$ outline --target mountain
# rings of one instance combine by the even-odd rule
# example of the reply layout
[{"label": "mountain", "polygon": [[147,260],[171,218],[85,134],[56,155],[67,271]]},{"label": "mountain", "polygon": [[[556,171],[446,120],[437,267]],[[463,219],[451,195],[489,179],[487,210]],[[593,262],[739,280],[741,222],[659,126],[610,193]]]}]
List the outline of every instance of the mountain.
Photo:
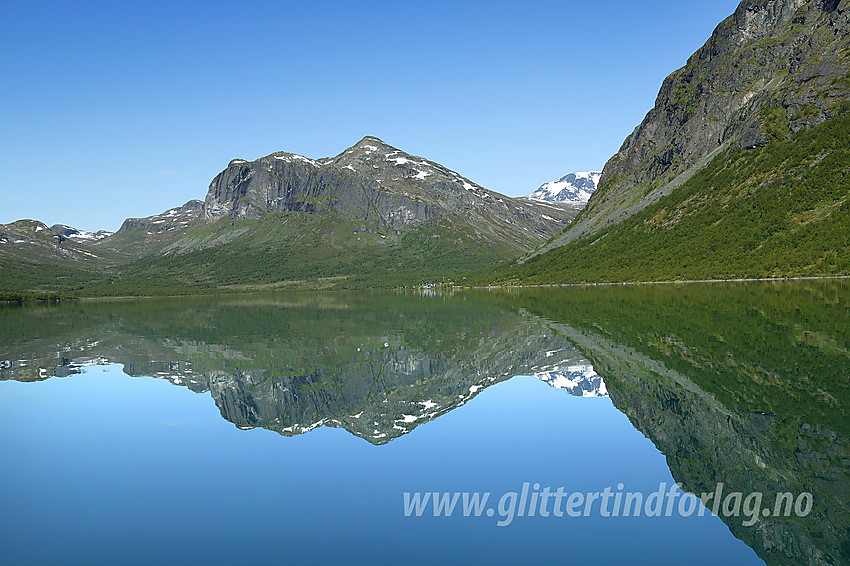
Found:
[{"label": "mountain", "polygon": [[108,249],[127,258],[137,258],[157,253],[169,244],[182,237],[190,228],[200,225],[203,219],[203,202],[198,200],[192,200],[181,206],[173,208],[159,214],[142,218],[129,218],[124,221],[118,231],[107,238],[101,238],[95,245],[102,249]]},{"label": "mountain", "polygon": [[466,226],[488,246],[521,250],[551,236],[551,223],[540,218],[545,212],[565,225],[579,210],[571,206],[556,208],[509,197],[487,190],[439,164],[407,154],[374,137],[365,137],[355,145],[335,157],[315,160],[294,154],[279,152],[251,162],[235,158],[212,182],[204,204],[204,221],[210,223],[225,217],[232,219],[261,219],[267,212],[284,213],[331,214],[360,224],[363,230],[381,232],[387,236],[398,235],[439,220],[448,220],[455,226]]},{"label": "mountain", "polygon": [[572,225],[533,255],[552,253],[532,266],[509,269],[501,277],[540,282],[823,275],[850,274],[847,162],[847,113],[850,108],[850,1],[744,0],[734,14],[721,23],[704,46],[664,81],[653,109],[606,164],[597,191]]},{"label": "mountain", "polygon": [[544,184],[526,198],[532,200],[569,204],[582,206],[586,205],[597,186],[602,172],[578,172],[569,174],[559,179]]},{"label": "mountain", "polygon": [[34,291],[39,294],[53,294],[98,280],[102,276],[101,269],[113,259],[94,249],[90,241],[69,238],[38,221],[28,219],[0,225],[0,300],[11,291],[11,298]]},{"label": "mountain", "polygon": [[211,183],[203,207],[203,222],[163,248],[162,253],[147,257],[121,271],[121,285],[167,285],[183,288],[242,288],[265,289],[394,286],[458,279],[467,273],[527,253],[562,230],[579,211],[579,207],[511,198],[488,190],[437,163],[401,151],[374,137],[368,137],[334,157],[316,160],[290,153],[278,152],[253,161],[234,159]]},{"label": "mountain", "polygon": [[[374,137],[367,137],[334,157],[315,159],[280,151],[255,160],[234,159],[212,180],[204,202],[195,200],[152,217],[127,219],[116,233],[85,233],[63,225],[47,230],[54,240],[40,244],[41,256],[29,253],[35,232],[9,232],[0,250],[0,291],[27,293],[67,293],[93,295],[181,294],[214,290],[396,286],[453,279],[481,268],[528,253],[564,229],[582,206],[512,198],[486,189],[438,163],[403,152]],[[53,267],[48,273],[42,269],[46,261]]]},{"label": "mountain", "polygon": [[81,242],[70,238],[47,227],[44,223],[33,220],[21,220],[8,224],[0,226],[0,254],[7,255],[15,254],[35,260],[36,259],[47,262],[77,261],[84,262],[94,257]]}]

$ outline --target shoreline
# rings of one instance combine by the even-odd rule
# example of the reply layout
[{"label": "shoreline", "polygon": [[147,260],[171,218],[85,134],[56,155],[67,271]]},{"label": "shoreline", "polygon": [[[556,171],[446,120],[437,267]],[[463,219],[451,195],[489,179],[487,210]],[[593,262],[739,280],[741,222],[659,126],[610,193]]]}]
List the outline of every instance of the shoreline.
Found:
[{"label": "shoreline", "polygon": [[[455,285],[443,286],[455,290],[492,290],[505,289],[550,288],[655,285],[677,285],[723,283],[772,282],[831,280],[843,280],[850,279],[850,275],[777,277],[682,280],[641,281],[614,282],[530,284],[504,284],[471,286]],[[213,290],[209,293],[178,295],[97,296],[85,297],[47,298],[35,298],[22,301],[8,300],[0,300],[0,306],[5,305],[39,304],[72,302],[123,301],[146,299],[173,298],[191,298],[263,294],[329,292],[399,291],[401,287],[391,288],[345,289],[300,289],[269,291],[265,290],[230,292],[217,292]]]},{"label": "shoreline", "polygon": [[710,283],[732,283],[765,282],[801,281],[850,279],[850,275],[835,275],[831,276],[818,276],[747,278],[715,279],[681,280],[644,281],[622,282],[568,283],[534,284],[507,284],[464,287],[466,286],[454,286],[455,289],[497,289],[546,288],[579,287],[610,286],[655,285],[695,284]]}]

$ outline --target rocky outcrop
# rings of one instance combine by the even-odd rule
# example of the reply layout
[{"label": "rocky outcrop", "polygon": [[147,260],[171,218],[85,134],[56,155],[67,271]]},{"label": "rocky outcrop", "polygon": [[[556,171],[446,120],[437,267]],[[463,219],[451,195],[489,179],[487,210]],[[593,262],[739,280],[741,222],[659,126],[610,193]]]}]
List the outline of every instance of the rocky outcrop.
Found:
[{"label": "rocky outcrop", "polygon": [[159,252],[166,246],[183,236],[188,230],[202,223],[203,207],[203,202],[198,200],[190,200],[182,206],[173,208],[159,214],[142,218],[129,218],[124,221],[117,232],[104,238],[100,238],[92,243],[92,248],[100,250],[108,250],[122,258],[136,258],[155,254]]},{"label": "rocky outcrop", "polygon": [[185,230],[187,226],[191,224],[201,216],[203,209],[203,203],[198,200],[190,200],[184,205],[170,209],[162,213],[148,217],[142,218],[128,218],[122,224],[118,232],[143,231],[155,233],[159,233],[181,229]]},{"label": "rocky outcrop", "polygon": [[758,147],[824,121],[846,111],[850,96],[850,0],[744,0],[734,14],[717,27],[708,42],[690,58],[685,66],[665,78],[654,107],[605,166],[599,188],[574,224],[545,250],[554,248],[627,218],[671,192],[726,149]]}]

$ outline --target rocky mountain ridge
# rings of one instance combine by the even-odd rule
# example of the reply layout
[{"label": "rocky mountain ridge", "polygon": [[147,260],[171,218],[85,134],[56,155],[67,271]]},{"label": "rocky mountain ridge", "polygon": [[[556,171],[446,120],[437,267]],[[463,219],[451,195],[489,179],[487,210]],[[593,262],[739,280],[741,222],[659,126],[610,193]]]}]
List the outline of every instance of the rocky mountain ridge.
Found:
[{"label": "rocky mountain ridge", "polygon": [[77,231],[63,226],[57,231],[41,222],[33,220],[25,219],[0,226],[0,257],[9,254],[28,258],[32,261],[55,262],[69,261],[87,263],[101,258],[89,247],[90,239],[84,238],[75,238],[67,235],[70,230]]}]

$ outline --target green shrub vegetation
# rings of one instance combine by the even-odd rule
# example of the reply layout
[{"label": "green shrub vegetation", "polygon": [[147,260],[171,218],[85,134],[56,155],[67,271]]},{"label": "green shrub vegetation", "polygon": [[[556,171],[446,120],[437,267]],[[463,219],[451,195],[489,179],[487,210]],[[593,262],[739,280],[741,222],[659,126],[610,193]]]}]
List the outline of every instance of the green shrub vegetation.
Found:
[{"label": "green shrub vegetation", "polygon": [[401,235],[358,230],[353,223],[343,218],[295,213],[279,214],[275,212],[256,222],[232,222],[226,219],[188,234],[190,238],[214,237],[230,230],[249,228],[246,233],[229,242],[183,253],[150,256],[125,265],[107,278],[88,282],[79,289],[80,294],[96,296],[154,295],[287,289],[346,288],[387,288],[429,282],[442,282],[504,259],[509,252],[482,246],[474,236],[443,221],[424,226]]}]

